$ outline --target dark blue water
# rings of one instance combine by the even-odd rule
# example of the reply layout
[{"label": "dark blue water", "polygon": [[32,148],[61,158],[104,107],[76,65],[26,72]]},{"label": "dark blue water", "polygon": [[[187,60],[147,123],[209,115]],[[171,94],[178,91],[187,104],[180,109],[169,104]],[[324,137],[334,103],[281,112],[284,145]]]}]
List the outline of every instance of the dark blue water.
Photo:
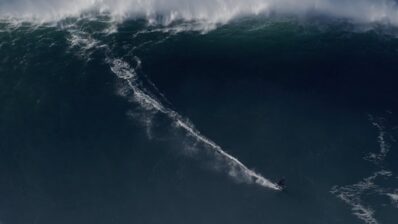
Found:
[{"label": "dark blue water", "polygon": [[[165,32],[164,27],[147,27],[144,21],[129,21],[119,24],[115,33],[102,33],[108,25],[102,21],[63,21],[74,26],[69,28],[39,26],[33,29],[29,24],[10,29],[6,23],[1,25],[0,46],[0,223],[50,223],[174,223],[379,223],[396,223],[397,217],[397,165],[396,138],[398,134],[397,107],[398,42],[391,30],[377,29],[357,31],[343,22],[320,25],[285,21],[244,20],[234,22],[204,34],[193,31],[177,33]],[[239,177],[228,175],[229,163],[219,159],[202,141],[183,129],[176,127],[176,123],[170,116],[142,103],[128,84],[112,72],[112,62],[115,58],[123,60],[137,71],[136,85],[167,108],[190,120],[200,132],[246,165],[274,182],[284,176],[287,180],[287,190],[280,192],[242,181]]]}]

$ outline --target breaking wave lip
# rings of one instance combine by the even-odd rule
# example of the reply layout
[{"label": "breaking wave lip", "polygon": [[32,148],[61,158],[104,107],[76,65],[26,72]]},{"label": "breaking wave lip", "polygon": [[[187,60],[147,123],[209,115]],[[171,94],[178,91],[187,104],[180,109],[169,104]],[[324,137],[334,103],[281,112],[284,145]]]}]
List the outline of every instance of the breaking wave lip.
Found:
[{"label": "breaking wave lip", "polygon": [[202,21],[207,24],[211,24],[226,23],[231,20],[241,16],[269,15],[274,14],[292,15],[296,16],[305,17],[309,15],[322,15],[345,19],[358,23],[380,23],[398,26],[398,4],[393,0],[299,0],[199,0],[97,0],[3,0],[0,4],[0,18],[14,18],[29,21],[45,22],[58,21],[70,17],[78,17],[102,14],[106,14],[118,21],[134,18],[144,18],[150,23],[156,23],[169,24],[176,20],[193,21]]}]

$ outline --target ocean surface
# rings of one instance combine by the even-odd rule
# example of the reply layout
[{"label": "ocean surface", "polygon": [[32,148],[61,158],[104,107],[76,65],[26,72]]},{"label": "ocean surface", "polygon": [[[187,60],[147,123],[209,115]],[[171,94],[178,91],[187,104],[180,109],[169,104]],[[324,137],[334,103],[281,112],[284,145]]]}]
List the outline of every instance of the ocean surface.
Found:
[{"label": "ocean surface", "polygon": [[[393,1],[306,0],[299,4],[292,1],[251,0],[157,1],[98,0],[66,1],[58,0],[16,1],[0,0],[0,224],[132,224],[283,224],[287,223],[308,224],[393,224],[398,222],[398,5]],[[286,179],[286,189],[275,184],[282,178]]]}]

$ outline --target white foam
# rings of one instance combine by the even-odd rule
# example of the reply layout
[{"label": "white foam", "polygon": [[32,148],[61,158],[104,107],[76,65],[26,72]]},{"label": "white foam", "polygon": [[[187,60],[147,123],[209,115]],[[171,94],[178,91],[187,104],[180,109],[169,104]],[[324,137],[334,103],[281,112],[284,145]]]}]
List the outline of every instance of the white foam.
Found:
[{"label": "white foam", "polygon": [[92,55],[94,49],[98,47],[99,47],[99,41],[96,40],[89,35],[83,32],[77,30],[73,30],[69,29],[70,35],[68,38],[69,43],[71,48],[77,48],[78,50],[78,54],[81,58],[85,58],[87,61],[91,60],[91,53]]},{"label": "white foam", "polygon": [[[391,189],[376,185],[375,182],[378,177],[390,178],[393,175],[391,171],[386,170],[382,170],[372,174],[372,175],[355,184],[341,187],[335,186],[333,187],[331,192],[346,203],[351,206],[354,215],[368,224],[377,224],[379,223],[375,216],[375,211],[370,206],[366,206],[362,198],[365,194],[373,194],[384,197],[389,196],[392,205],[398,208],[398,190],[391,192]],[[387,136],[391,137],[386,130],[386,128],[383,124],[385,123],[385,119],[381,117],[375,117],[369,114],[369,119],[372,125],[377,129],[378,133],[377,140],[379,144],[379,151],[375,153],[370,153],[364,158],[382,168],[384,164],[383,163],[388,154],[391,149],[391,145],[387,142]]]},{"label": "white foam", "polygon": [[378,135],[377,137],[380,151],[377,153],[370,153],[364,158],[376,164],[379,164],[384,161],[389,152],[391,148],[391,146],[386,140],[387,133],[386,132],[385,128],[382,123],[383,118],[375,118],[371,115],[369,115],[369,118],[372,124],[378,131]]},{"label": "white foam", "polygon": [[68,17],[78,17],[88,13],[99,14],[108,14],[118,20],[122,20],[126,18],[146,18],[150,23],[159,22],[167,24],[177,20],[196,21],[205,21],[209,24],[225,23],[239,16],[266,14],[275,13],[301,16],[305,16],[309,14],[318,14],[340,18],[348,19],[360,23],[368,23],[379,22],[398,25],[398,8],[395,0],[299,0],[198,0],[4,0],[0,2],[0,17],[5,18],[18,18],[31,21],[34,20],[40,22],[56,21]]},{"label": "white foam", "polygon": [[365,205],[361,198],[365,193],[373,191],[378,192],[380,191],[379,187],[373,182],[379,177],[382,176],[389,177],[392,175],[391,171],[383,170],[376,172],[372,175],[355,184],[351,185],[343,186],[344,187],[334,186],[330,192],[334,194],[339,198],[345,202],[346,204],[350,205],[354,215],[363,221],[368,224],[378,224],[379,222],[375,217],[375,211],[369,206]]},{"label": "white foam", "polygon": [[73,34],[71,34],[71,36],[69,39],[70,42],[72,47],[76,47],[77,46],[82,49],[87,50],[94,48],[97,44],[98,42],[90,37],[84,38],[81,37],[81,35]]}]

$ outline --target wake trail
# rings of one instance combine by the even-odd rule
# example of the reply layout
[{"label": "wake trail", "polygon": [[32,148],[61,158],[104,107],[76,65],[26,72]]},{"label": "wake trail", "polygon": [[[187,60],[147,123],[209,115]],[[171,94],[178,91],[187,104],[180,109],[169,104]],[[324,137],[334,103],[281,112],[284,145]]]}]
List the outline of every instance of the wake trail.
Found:
[{"label": "wake trail", "polygon": [[277,184],[267,179],[260,174],[255,172],[247,167],[243,163],[233,156],[226,152],[218,145],[213,141],[202,135],[194,126],[175,111],[165,106],[160,102],[144,90],[137,82],[138,79],[136,71],[126,62],[120,59],[110,58],[106,59],[111,63],[111,70],[117,77],[125,81],[132,91],[134,96],[135,101],[139,103],[144,108],[151,110],[151,109],[164,114],[172,120],[176,126],[187,132],[190,136],[194,137],[196,141],[200,142],[212,150],[213,153],[220,155],[227,165],[228,173],[231,177],[247,183],[254,183],[263,187],[279,191],[282,190]]},{"label": "wake trail", "polygon": [[[184,130],[186,134],[192,137],[203,145],[205,149],[209,150],[216,159],[215,165],[223,165],[227,170],[228,175],[240,182],[252,184],[256,184],[263,187],[279,191],[283,189],[280,186],[264,177],[260,174],[250,169],[235,157],[225,151],[216,143],[200,133],[191,122],[169,107],[164,105],[161,100],[167,101],[164,96],[150,80],[146,81],[152,85],[152,91],[145,88],[142,78],[138,75],[137,70],[141,68],[142,64],[141,60],[135,56],[132,58],[137,62],[134,68],[127,62],[119,58],[113,57],[111,47],[94,38],[90,34],[78,29],[70,29],[71,35],[70,42],[72,47],[78,47],[82,49],[79,51],[81,58],[88,58],[86,56],[91,54],[93,50],[97,49],[106,51],[105,62],[110,65],[110,69],[119,79],[124,81],[129,90],[132,91],[132,95],[133,101],[137,102],[143,109],[153,114],[157,112],[164,114],[172,121],[175,127]],[[161,96],[161,99],[157,99],[157,95]],[[158,92],[153,93],[153,90]]]}]

